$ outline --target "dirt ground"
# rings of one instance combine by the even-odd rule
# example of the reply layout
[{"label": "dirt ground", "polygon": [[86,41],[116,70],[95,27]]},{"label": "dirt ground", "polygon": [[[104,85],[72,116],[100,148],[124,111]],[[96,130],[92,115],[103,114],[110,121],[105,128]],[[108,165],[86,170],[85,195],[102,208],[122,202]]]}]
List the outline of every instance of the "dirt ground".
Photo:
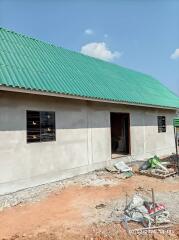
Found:
[{"label": "dirt ground", "polygon": [[[2,209],[0,213],[0,239],[7,240],[56,240],[61,239],[65,240],[78,239],[100,240],[117,239],[152,239],[157,240],[168,239],[179,239],[179,177],[162,180],[140,175],[136,175],[127,179],[120,179],[118,174],[112,174],[105,171],[99,171],[66,181],[62,188],[56,189],[43,198],[33,202],[20,203],[15,206]],[[167,207],[171,215],[171,220],[174,224],[172,228],[163,232],[154,231],[150,234],[137,235],[133,234],[129,236],[123,226],[119,223],[111,221],[112,211],[117,210],[121,215],[126,203],[126,194],[128,199],[133,196],[136,192],[146,197],[151,198],[151,188],[154,188],[156,195],[156,201],[164,203]],[[142,226],[136,226],[132,223],[128,225],[131,229],[136,227],[141,228]]]}]

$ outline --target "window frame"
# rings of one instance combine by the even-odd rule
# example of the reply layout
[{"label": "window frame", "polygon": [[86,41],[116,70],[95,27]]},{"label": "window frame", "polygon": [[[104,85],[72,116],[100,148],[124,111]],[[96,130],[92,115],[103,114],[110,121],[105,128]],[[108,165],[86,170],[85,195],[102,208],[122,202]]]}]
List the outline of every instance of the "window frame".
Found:
[{"label": "window frame", "polygon": [[[52,142],[56,141],[56,116],[55,111],[47,111],[31,110],[26,110],[26,140],[27,144],[36,143]],[[28,126],[28,113],[30,113],[31,112],[35,112],[39,114],[39,140],[35,141],[29,141],[28,136],[28,131],[29,133]],[[43,138],[41,134],[43,128],[42,127],[42,113],[48,113],[53,114],[53,129],[54,137],[51,139],[46,140],[44,139]]]},{"label": "window frame", "polygon": [[[158,127],[158,133],[166,133],[167,131],[166,116],[162,115],[161,115],[157,117]],[[163,123],[164,120],[164,125]]]}]

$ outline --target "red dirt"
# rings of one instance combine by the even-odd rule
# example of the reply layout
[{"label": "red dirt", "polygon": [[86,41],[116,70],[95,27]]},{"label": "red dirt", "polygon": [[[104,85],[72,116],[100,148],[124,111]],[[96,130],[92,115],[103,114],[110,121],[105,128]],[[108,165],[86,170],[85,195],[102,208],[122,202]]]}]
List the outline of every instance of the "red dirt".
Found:
[{"label": "red dirt", "polygon": [[[88,218],[90,208],[99,203],[121,198],[125,196],[126,192],[130,195],[140,186],[146,189],[153,188],[156,192],[174,191],[179,190],[179,183],[173,183],[161,181],[161,180],[138,175],[128,179],[120,181],[118,185],[112,186],[87,187],[76,185],[70,186],[61,191],[52,193],[49,197],[39,202],[8,208],[0,213],[0,239],[5,239],[9,238],[14,239],[21,239],[17,237],[22,235],[22,239],[84,239],[84,236],[88,234],[92,225],[92,220]],[[30,236],[35,236],[31,238]]]}]

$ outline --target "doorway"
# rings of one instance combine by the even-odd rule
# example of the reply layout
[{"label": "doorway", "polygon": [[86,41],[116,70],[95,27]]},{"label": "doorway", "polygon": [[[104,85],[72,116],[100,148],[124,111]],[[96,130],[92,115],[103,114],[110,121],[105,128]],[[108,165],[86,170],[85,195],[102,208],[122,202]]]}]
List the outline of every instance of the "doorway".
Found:
[{"label": "doorway", "polygon": [[111,146],[112,158],[116,158],[121,156],[130,154],[130,117],[129,113],[113,113],[113,111],[110,115],[111,125]]}]

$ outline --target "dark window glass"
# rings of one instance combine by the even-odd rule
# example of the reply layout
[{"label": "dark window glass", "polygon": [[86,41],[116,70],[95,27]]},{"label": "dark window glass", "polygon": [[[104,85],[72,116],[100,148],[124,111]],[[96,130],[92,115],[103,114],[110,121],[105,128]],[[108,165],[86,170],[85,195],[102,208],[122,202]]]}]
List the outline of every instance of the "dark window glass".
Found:
[{"label": "dark window glass", "polygon": [[55,113],[51,112],[41,112],[40,114],[41,118],[40,116],[41,122],[41,141],[51,141],[55,140]]},{"label": "dark window glass", "polygon": [[27,111],[27,141],[28,143],[35,142],[40,142],[53,141],[56,139],[55,120],[55,113],[53,112],[47,112],[31,111]]},{"label": "dark window glass", "polygon": [[159,134],[161,132],[166,132],[166,117],[164,116],[158,116],[158,130]]},{"label": "dark window glass", "polygon": [[40,140],[40,113],[36,111],[27,111],[27,142],[39,142]]}]

